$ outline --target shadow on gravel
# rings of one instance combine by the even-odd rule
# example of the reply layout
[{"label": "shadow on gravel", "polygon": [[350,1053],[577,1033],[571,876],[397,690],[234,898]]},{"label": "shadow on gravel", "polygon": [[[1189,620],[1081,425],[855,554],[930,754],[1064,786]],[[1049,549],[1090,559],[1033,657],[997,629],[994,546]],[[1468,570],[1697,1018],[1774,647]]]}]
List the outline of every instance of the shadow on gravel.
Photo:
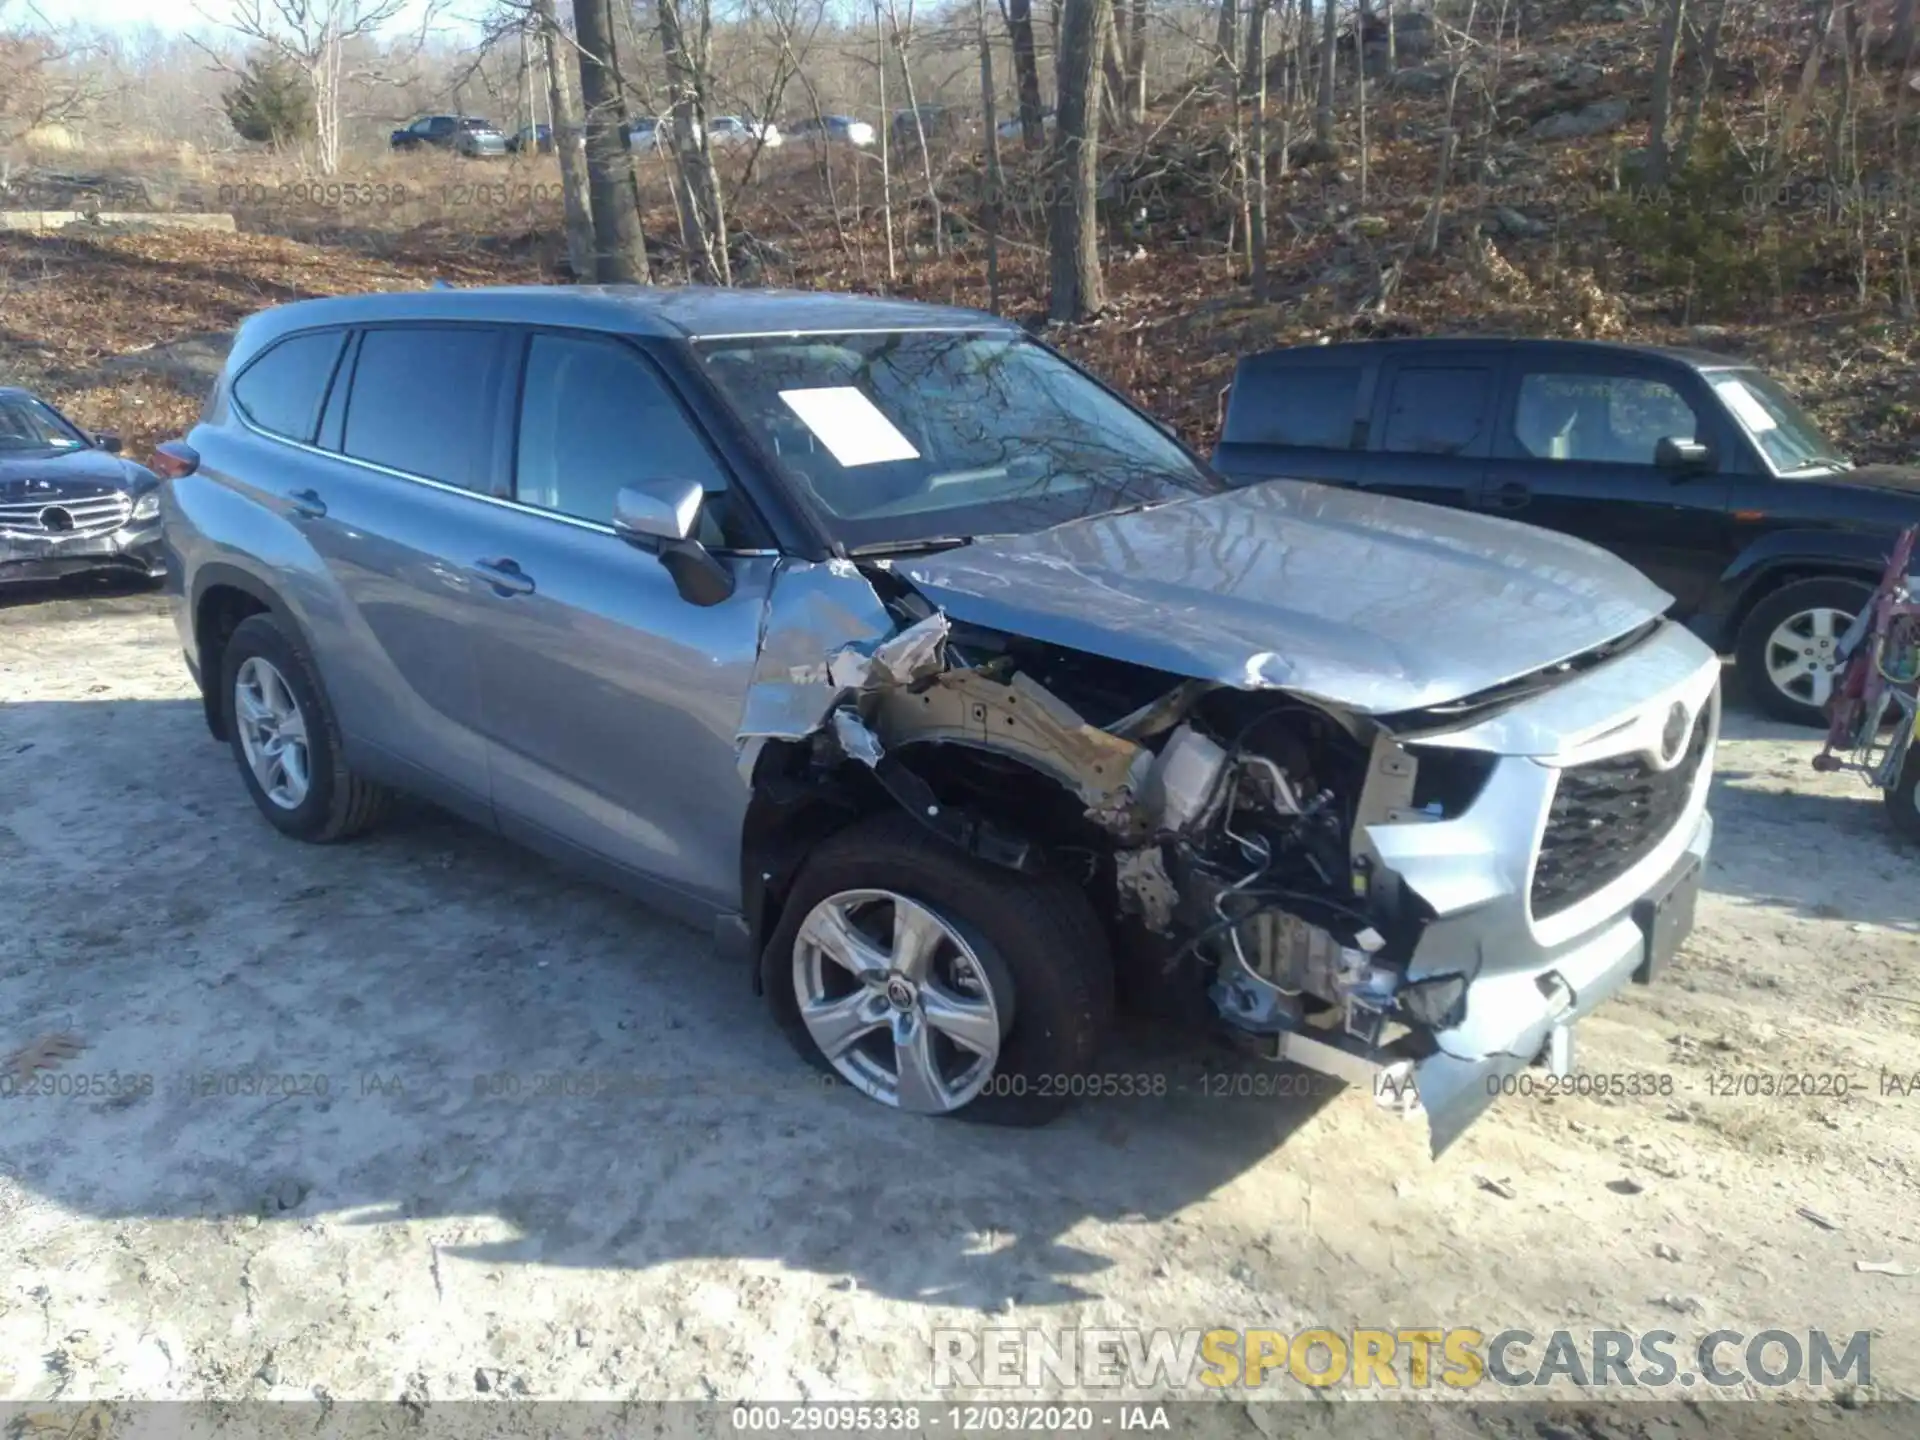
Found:
[{"label": "shadow on gravel", "polygon": [[247,801],[227,750],[209,739],[195,700],[0,706],[0,942],[0,1057],[47,1034],[73,1033],[86,1050],[0,1095],[0,1170],[29,1192],[85,1217],[151,1219],[260,1217],[270,1223],[348,1225],[431,1219],[436,1255],[499,1264],[644,1268],[687,1258],[758,1259],[836,1276],[888,1297],[991,1309],[1099,1295],[1107,1259],[1074,1243],[1084,1221],[1164,1220],[1212,1194],[1278,1148],[1338,1087],[1195,1041],[1129,1029],[1094,1079],[1103,1091],[1046,1129],[1012,1130],[899,1116],[817,1077],[784,1042],[742,969],[717,960],[709,941],[475,828],[418,808],[358,844],[308,848],[273,834]]},{"label": "shadow on gravel", "polygon": [[46,581],[0,583],[0,627],[12,623],[40,625],[52,620],[80,619],[117,614],[156,613],[165,609],[164,581],[151,581],[108,572],[99,572]]}]

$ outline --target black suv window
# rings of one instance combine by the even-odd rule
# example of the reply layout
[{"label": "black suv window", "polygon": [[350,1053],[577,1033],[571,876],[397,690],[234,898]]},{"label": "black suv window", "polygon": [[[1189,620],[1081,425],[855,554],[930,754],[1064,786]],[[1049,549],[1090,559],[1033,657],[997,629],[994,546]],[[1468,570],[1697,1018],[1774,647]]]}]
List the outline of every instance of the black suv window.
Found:
[{"label": "black suv window", "polygon": [[652,363],[619,341],[540,334],[531,340],[523,388],[517,446],[515,495],[521,502],[589,521],[611,523],[617,490],[639,480],[667,478],[698,481],[707,492],[700,538],[713,547],[736,543],[725,520],[727,477]]},{"label": "black suv window", "polygon": [[1227,440],[1233,443],[1264,444],[1314,448],[1348,449],[1351,444],[1361,373],[1359,366],[1326,367],[1293,365],[1254,369],[1238,381],[1230,401]]},{"label": "black suv window", "polygon": [[266,432],[305,443],[312,443],[322,404],[345,338],[343,330],[308,332],[282,339],[253,360],[232,383],[232,401],[248,421]]},{"label": "black suv window", "polygon": [[469,489],[486,490],[492,426],[486,418],[496,388],[503,349],[501,333],[481,327],[446,327],[371,329],[362,337],[346,414],[342,450],[349,456]]},{"label": "black suv window", "polygon": [[1461,367],[1402,368],[1395,377],[1382,443],[1386,452],[1457,455],[1469,452],[1484,432],[1491,388],[1491,373],[1488,369]]},{"label": "black suv window", "polygon": [[1515,438],[1523,452],[1538,459],[1652,465],[1659,439],[1694,440],[1700,423],[1692,408],[1673,387],[1657,379],[1618,375],[1558,373],[1523,374],[1518,388],[1513,428]]}]

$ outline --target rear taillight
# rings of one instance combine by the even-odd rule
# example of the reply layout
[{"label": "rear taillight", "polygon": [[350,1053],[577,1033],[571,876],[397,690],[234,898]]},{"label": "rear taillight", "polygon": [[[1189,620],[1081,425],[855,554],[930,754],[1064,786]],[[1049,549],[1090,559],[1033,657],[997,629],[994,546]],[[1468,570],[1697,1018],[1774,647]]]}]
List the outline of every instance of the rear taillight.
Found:
[{"label": "rear taillight", "polygon": [[166,441],[156,446],[151,469],[167,480],[178,480],[194,473],[198,469],[200,458],[196,450],[183,441]]}]

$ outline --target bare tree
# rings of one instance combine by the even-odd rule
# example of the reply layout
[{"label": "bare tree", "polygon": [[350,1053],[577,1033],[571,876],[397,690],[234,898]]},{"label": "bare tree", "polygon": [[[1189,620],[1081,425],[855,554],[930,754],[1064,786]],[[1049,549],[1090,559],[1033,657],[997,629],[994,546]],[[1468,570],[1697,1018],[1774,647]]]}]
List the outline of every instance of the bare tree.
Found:
[{"label": "bare tree", "polygon": [[1033,25],[1031,0],[1002,0],[1013,57],[1023,144],[1030,150],[1039,149],[1044,141],[1041,92]]},{"label": "bare tree", "polygon": [[[203,15],[292,62],[301,72],[315,103],[315,165],[323,175],[337,172],[341,154],[342,88],[349,53],[369,48],[359,43],[373,40],[412,8],[408,0],[233,0],[226,18]],[[438,9],[437,0],[430,0],[420,14],[419,29],[410,45],[385,44],[377,51],[388,68],[417,56]],[[223,57],[207,50],[221,68],[230,68]]]},{"label": "bare tree", "polygon": [[711,93],[711,0],[693,0],[693,23],[690,29],[683,0],[657,0],[658,21],[670,89],[673,156],[682,191],[683,240],[695,277],[706,284],[730,285],[731,269],[724,203],[712,155],[708,119],[708,103]]},{"label": "bare tree", "polygon": [[1669,137],[1672,119],[1673,84],[1686,15],[1686,0],[1666,0],[1651,86],[1651,103],[1646,181],[1651,186],[1657,188],[1666,185],[1669,166]]},{"label": "bare tree", "polygon": [[[1713,90],[1717,75],[1721,32],[1731,0],[1712,0],[1712,10],[1699,44],[1699,76],[1690,96],[1679,139],[1674,149],[1671,166],[1683,169],[1687,165],[1702,118],[1706,102]],[[1902,0],[1910,5],[1913,0]]]},{"label": "bare tree", "polygon": [[1337,8],[1333,0],[1320,0],[1323,19],[1318,92],[1315,122],[1315,140],[1321,147],[1333,146],[1337,35]]},{"label": "bare tree", "polygon": [[72,118],[82,109],[91,92],[87,79],[71,72],[64,63],[72,58],[71,52],[52,37],[42,16],[27,6],[13,7],[8,0],[0,0],[0,143],[6,143],[42,125]]},{"label": "bare tree", "polygon": [[544,66],[553,146],[561,173],[569,265],[577,281],[597,279],[596,241],[592,217],[589,176],[582,119],[575,96],[569,39],[560,26],[554,0],[533,0],[533,12]]},{"label": "bare tree", "polygon": [[639,219],[637,186],[626,142],[628,124],[625,100],[620,80],[609,0],[575,0],[581,91],[585,106],[585,163],[594,259],[591,276],[600,283],[645,283],[650,277]]},{"label": "bare tree", "polygon": [[975,0],[975,10],[986,165],[986,183],[982,209],[982,224],[987,240],[986,266],[989,310],[998,315],[1000,308],[1000,288],[999,265],[1002,178],[996,115],[992,46],[987,26],[985,0]]},{"label": "bare tree", "polygon": [[1785,169],[1794,134],[1805,117],[1820,71],[1822,56],[1833,41],[1844,0],[1829,0],[1825,12],[1817,24],[1808,46],[1796,92],[1788,105],[1775,140],[1775,147],[1771,161],[1771,169],[1777,173]]},{"label": "bare tree", "polygon": [[1125,73],[1126,83],[1122,113],[1128,123],[1138,125],[1144,121],[1147,102],[1147,46],[1148,0],[1131,0],[1128,29]]},{"label": "bare tree", "polygon": [[936,255],[946,255],[946,238],[941,202],[932,167],[932,157],[923,114],[915,91],[912,67],[909,62],[914,0],[907,0],[906,23],[904,29],[895,0],[886,0],[886,13],[891,33],[891,39],[901,72],[908,112],[913,117],[927,196],[934,224]]},{"label": "bare tree", "polygon": [[1057,113],[1048,176],[1050,279],[1049,317],[1056,321],[1077,321],[1097,316],[1106,306],[1099,260],[1097,219],[1099,92],[1105,32],[1110,19],[1109,0],[1063,0],[1056,73]]},{"label": "bare tree", "polygon": [[1254,100],[1251,125],[1252,175],[1249,216],[1250,283],[1254,299],[1263,302],[1268,298],[1269,282],[1267,263],[1267,149],[1266,118],[1268,89],[1266,55],[1268,0],[1252,0],[1249,22],[1249,52],[1254,72]]},{"label": "bare tree", "polygon": [[1238,34],[1239,0],[1219,0],[1219,7],[1216,19],[1216,30],[1214,66],[1221,75],[1234,73],[1238,48]]}]

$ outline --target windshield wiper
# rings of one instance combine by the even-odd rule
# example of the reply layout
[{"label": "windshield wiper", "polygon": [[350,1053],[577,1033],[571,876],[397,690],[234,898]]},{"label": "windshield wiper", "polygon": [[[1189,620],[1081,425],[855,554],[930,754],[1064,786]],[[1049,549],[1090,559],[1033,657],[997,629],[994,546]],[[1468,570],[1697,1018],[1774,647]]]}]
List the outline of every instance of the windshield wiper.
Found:
[{"label": "windshield wiper", "polygon": [[865,545],[847,548],[846,553],[849,557],[921,553],[929,553],[971,544],[973,537],[963,536],[943,536],[869,543]]}]

